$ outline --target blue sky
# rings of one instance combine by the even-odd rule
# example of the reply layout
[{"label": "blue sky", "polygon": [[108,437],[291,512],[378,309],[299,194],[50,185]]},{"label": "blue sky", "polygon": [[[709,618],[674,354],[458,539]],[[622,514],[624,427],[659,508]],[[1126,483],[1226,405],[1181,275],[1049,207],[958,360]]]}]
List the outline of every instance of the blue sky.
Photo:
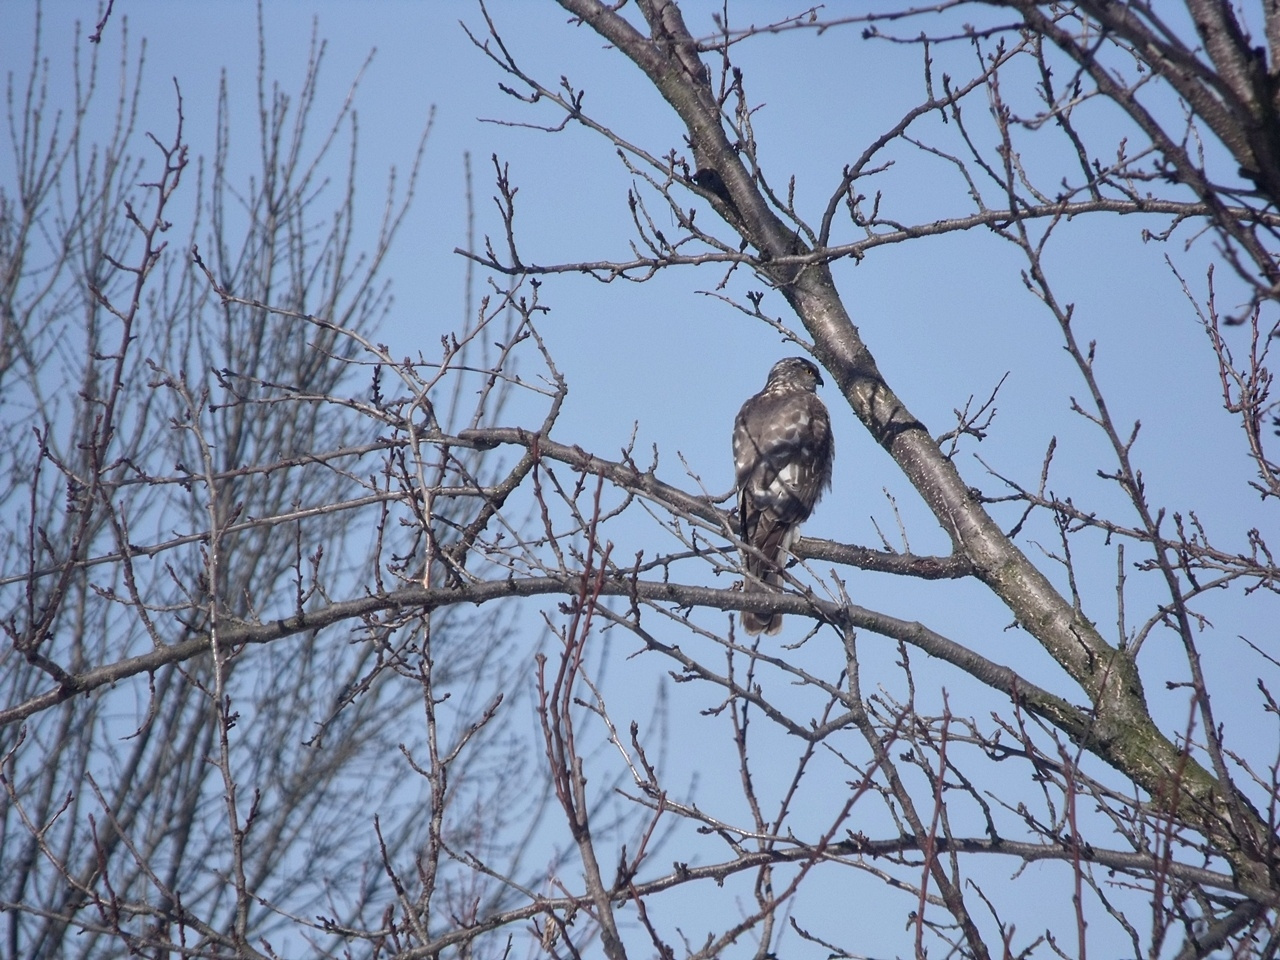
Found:
[{"label": "blue sky", "polygon": [[[268,3],[266,21],[268,75],[289,90],[302,81],[313,19],[326,46],[318,117],[335,109],[372,49],[377,51],[358,92],[361,177],[357,198],[376,225],[389,167],[407,168],[431,108],[436,109],[417,201],[385,271],[394,281],[395,305],[379,337],[397,354],[427,352],[462,319],[465,264],[452,250],[466,243],[463,154],[471,154],[479,233],[499,237],[490,156],[511,165],[524,258],[538,263],[629,257],[628,175],[604,140],[579,127],[554,135],[484,120],[557,123],[553,107],[527,108],[498,90],[506,78],[467,39],[458,20],[483,33],[483,19],[472,3]],[[1070,396],[1085,396],[1051,318],[1022,285],[1018,251],[986,232],[974,232],[876,249],[862,263],[837,266],[837,279],[851,312],[891,385],[937,435],[972,394],[981,402],[1008,371],[991,436],[977,451],[995,469],[1033,485],[1051,436],[1060,442],[1052,487],[1085,505],[1116,509],[1116,492],[1094,472],[1112,466],[1099,434],[1069,410]],[[710,297],[721,271],[670,270],[647,284],[601,283],[574,274],[545,279],[540,298],[551,309],[540,328],[571,387],[556,438],[614,457],[637,425],[638,451],[661,448],[661,477],[692,490],[676,451],[715,493],[730,486],[729,426],[741,400],[759,388],[772,361],[794,351],[773,331]],[[1209,237],[1191,246],[1145,242],[1140,231],[1159,224],[1112,217],[1064,223],[1048,255],[1060,299],[1076,304],[1079,337],[1099,340],[1098,371],[1120,424],[1144,423],[1136,454],[1156,504],[1197,514],[1233,549],[1244,549],[1243,530],[1258,525],[1280,543],[1276,514],[1259,509],[1239,428],[1221,411],[1216,370],[1205,337],[1163,258],[1170,257],[1198,291],[1214,252]],[[738,46],[767,173],[779,190],[794,173],[798,207],[815,221],[843,165],[924,95],[918,49],[862,40],[857,27],[827,33],[791,32]],[[233,148],[252,158],[257,12],[249,3],[185,4],[118,1],[102,45],[104,76],[112,79],[126,25],[131,59],[146,37],[145,89],[139,126],[164,138],[173,132],[173,76],[181,87],[193,153],[212,149],[214,101],[223,67],[235,109]],[[549,3],[497,2],[489,7],[512,52],[527,70],[552,85],[562,75],[587,92],[584,108],[654,154],[682,146],[675,118],[633,67]],[[806,529],[813,534],[877,547],[873,516],[887,534],[897,528],[884,491],[896,498],[917,552],[945,551],[946,539],[890,460],[828,390],[838,440],[835,487]],[[921,621],[1041,679],[1059,675],[988,596],[958,585],[909,583],[846,570],[853,597],[894,615]],[[881,179],[885,206],[904,220],[924,222],[970,210],[963,184],[945,162],[902,152]],[[53,60],[54,101],[68,96],[70,46],[98,17],[91,4],[63,2],[44,6],[44,52]],[[1275,604],[1255,603],[1241,611],[1236,594],[1203,605],[1222,625],[1205,640],[1215,650],[1237,651],[1236,635],[1273,636]],[[1101,625],[1114,623],[1112,549],[1086,537],[1090,569],[1081,586]],[[9,6],[0,47],[4,63],[21,77],[30,48],[31,8]],[[1176,651],[1157,652],[1147,692],[1165,717],[1185,716],[1184,696],[1163,691],[1156,679],[1181,677]],[[984,702],[964,679],[922,663],[921,682],[957,692],[956,713],[980,713]],[[998,491],[970,445],[957,461],[969,483]],[[696,34],[710,33],[714,3],[689,3],[685,16]],[[1103,135],[1119,136],[1115,115],[1100,107],[1086,122]],[[939,68],[966,69],[971,52],[939,50]],[[739,299],[763,284],[738,274],[726,290]],[[1059,161],[1031,143],[1027,156],[1043,172]],[[761,21],[791,9],[763,2],[746,8]],[[1226,269],[1218,270],[1228,304],[1242,298]],[[619,700],[619,711],[641,714],[658,670],[635,705]],[[765,311],[789,320],[780,297],[768,296]],[[1135,608],[1146,614],[1147,588],[1135,581]],[[536,425],[542,413],[516,408],[511,417]],[[1245,736],[1264,761],[1275,744]],[[616,665],[620,698],[636,681]],[[1254,705],[1236,718],[1224,702],[1227,724],[1246,725]],[[1226,653],[1208,668],[1226,676],[1233,658]],[[12,159],[0,154],[0,180],[8,177]],[[1061,573],[1047,559],[1041,566],[1061,585]]]}]

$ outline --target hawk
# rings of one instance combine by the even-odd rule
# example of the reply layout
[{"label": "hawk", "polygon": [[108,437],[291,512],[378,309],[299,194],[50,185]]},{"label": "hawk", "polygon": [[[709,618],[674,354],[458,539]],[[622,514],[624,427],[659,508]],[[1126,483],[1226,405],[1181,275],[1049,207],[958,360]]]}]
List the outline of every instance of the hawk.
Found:
[{"label": "hawk", "polygon": [[[736,418],[732,437],[738,499],[738,518],[742,540],[753,549],[745,552],[744,564],[748,575],[744,589],[761,590],[761,584],[779,585],[786,552],[797,536],[799,525],[808,518],[825,489],[830,486],[834,451],[828,410],[815,392],[824,382],[816,365],[805,358],[793,357],[781,360],[772,367],[763,389],[744,403]],[[763,615],[742,610],[741,623],[748,634],[776,634],[781,630],[782,614]]]}]

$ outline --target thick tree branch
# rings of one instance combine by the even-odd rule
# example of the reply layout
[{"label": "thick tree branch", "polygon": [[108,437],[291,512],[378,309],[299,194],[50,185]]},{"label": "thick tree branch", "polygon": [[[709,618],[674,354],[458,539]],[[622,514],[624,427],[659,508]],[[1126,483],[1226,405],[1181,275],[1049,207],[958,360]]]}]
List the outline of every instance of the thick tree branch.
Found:
[{"label": "thick tree branch", "polygon": [[[757,269],[785,296],[813,338],[817,356],[833,376],[857,417],[896,461],[960,551],[972,561],[977,574],[1010,609],[1020,626],[1034,636],[1087,692],[1094,717],[1084,744],[1153,794],[1164,795],[1176,783],[1176,797],[1168,797],[1178,816],[1201,824],[1221,844],[1237,870],[1257,883],[1269,883],[1270,868],[1253,860],[1238,843],[1224,798],[1232,793],[1162,733],[1150,717],[1136,664],[1106,642],[1082,612],[1066,599],[999,528],[924,427],[889,386],[847,312],[826,265],[774,267],[771,258],[804,252],[804,242],[773,213],[723,128],[720,112],[701,71],[693,70],[673,52],[697,48],[670,3],[654,0],[641,5],[653,35],[645,39],[613,8],[596,0],[560,0],[561,4],[611,42],[643,71],[685,124],[699,169],[724,186],[724,202],[716,208],[759,254]],[[1023,7],[1023,13],[1048,37],[1058,28],[1043,15]],[[1253,823],[1257,835],[1270,833],[1265,823]],[[1215,197],[1206,187],[1197,191],[1205,200]]]}]

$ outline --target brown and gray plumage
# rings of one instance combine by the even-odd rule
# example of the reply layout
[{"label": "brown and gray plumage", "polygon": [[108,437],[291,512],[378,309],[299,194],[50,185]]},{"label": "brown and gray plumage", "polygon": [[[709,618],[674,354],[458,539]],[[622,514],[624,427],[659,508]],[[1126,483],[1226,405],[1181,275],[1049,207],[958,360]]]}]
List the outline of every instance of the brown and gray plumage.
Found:
[{"label": "brown and gray plumage", "polygon": [[[823,381],[816,365],[804,358],[794,357],[781,360],[770,371],[765,387],[744,403],[734,422],[733,447],[738,495],[738,517],[742,540],[755,549],[745,552],[746,590],[761,590],[761,584],[780,585],[786,553],[798,534],[799,525],[808,518],[825,489],[830,486],[834,448],[828,411],[815,390]],[[742,627],[750,634],[776,634],[781,630],[782,614],[764,615],[741,611]]]}]

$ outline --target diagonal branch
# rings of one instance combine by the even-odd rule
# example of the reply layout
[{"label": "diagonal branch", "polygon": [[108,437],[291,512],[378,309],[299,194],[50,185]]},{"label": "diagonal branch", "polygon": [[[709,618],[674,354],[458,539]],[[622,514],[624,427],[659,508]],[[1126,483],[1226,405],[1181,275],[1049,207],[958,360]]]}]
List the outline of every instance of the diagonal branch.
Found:
[{"label": "diagonal branch", "polygon": [[[1234,867],[1255,882],[1269,885],[1267,868],[1251,859],[1232,827],[1232,811],[1222,800],[1230,792],[1159,730],[1150,715],[1136,665],[1104,639],[1093,624],[1047,578],[1002,531],[924,427],[889,386],[848,313],[826,264],[774,266],[770,259],[803,252],[806,244],[773,213],[725,132],[720,111],[704,77],[676,52],[687,53],[693,41],[671,1],[649,0],[640,5],[653,35],[646,39],[612,7],[596,0],[560,0],[560,4],[611,42],[643,71],[686,126],[702,180],[712,179],[725,188],[717,212],[760,254],[755,268],[783,293],[814,340],[816,356],[830,372],[856,415],[901,468],[960,551],[973,562],[977,575],[1088,694],[1094,717],[1084,744],[1154,795],[1179,785],[1170,803],[1178,817],[1200,825],[1222,845]],[[1259,836],[1271,832],[1265,823],[1252,824]]]}]

